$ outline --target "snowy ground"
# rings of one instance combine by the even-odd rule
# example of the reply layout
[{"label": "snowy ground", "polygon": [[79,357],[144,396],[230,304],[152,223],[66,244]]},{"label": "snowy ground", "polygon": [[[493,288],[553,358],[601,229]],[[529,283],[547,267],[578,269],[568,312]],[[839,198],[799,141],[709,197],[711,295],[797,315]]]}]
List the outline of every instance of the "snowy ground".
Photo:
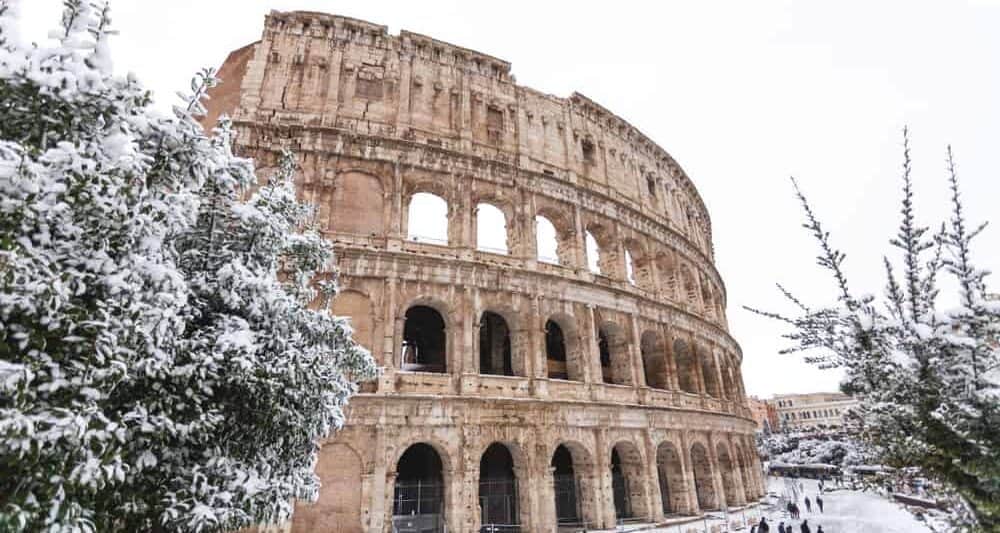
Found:
[{"label": "snowy ground", "polygon": [[[811,513],[806,511],[803,499],[804,494],[813,500],[818,492],[817,482],[813,480],[793,480],[771,477],[768,481],[768,492],[778,496],[768,498],[769,504],[728,515],[730,524],[745,523],[749,519],[759,522],[759,515],[767,516],[771,533],[776,533],[779,522],[794,526],[790,533],[801,533],[800,527],[802,520],[790,520],[784,509],[787,500],[794,498],[800,507],[803,519],[807,520],[812,533],[817,533],[818,526],[823,526],[823,533],[931,533],[929,529],[904,509],[881,495],[870,492],[835,490],[823,493],[824,512],[820,513],[814,503]],[[674,533],[696,531],[712,531],[713,526],[718,527],[724,524],[724,519],[707,520],[646,530],[659,533]],[[749,532],[749,527],[729,531]]]},{"label": "snowy ground", "polygon": [[[769,521],[772,533],[777,530],[777,525],[783,520],[787,526],[790,522],[794,525],[793,533],[800,533],[801,520],[790,521],[787,512],[783,511],[785,503],[788,499],[795,499],[800,508],[803,520],[807,520],[812,532],[816,533],[818,526],[822,525],[824,533],[920,533],[932,531],[904,509],[881,495],[870,492],[843,490],[834,490],[823,493],[824,512],[820,513],[815,504],[815,498],[818,492],[817,482],[813,480],[794,480],[773,477],[768,479],[768,491],[782,498],[779,505],[781,512],[777,510],[771,512]],[[813,502],[812,512],[807,512],[802,499],[807,495]]]}]

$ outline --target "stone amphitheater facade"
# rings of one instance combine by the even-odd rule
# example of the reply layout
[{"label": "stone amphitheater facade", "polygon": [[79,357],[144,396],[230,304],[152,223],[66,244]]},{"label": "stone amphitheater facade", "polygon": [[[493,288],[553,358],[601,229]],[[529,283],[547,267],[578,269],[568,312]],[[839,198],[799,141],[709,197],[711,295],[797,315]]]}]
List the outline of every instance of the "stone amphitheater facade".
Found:
[{"label": "stone amphitheater facade", "polygon": [[[351,318],[356,338],[384,365],[384,374],[352,400],[345,427],[323,444],[316,471],[324,484],[317,503],[298,503],[286,531],[424,531],[556,531],[560,524],[604,529],[624,520],[648,522],[748,504],[762,495],[763,486],[740,369],[742,352],[727,330],[724,283],[713,264],[711,224],[707,210],[690,179],[671,156],[628,123],[579,93],[564,99],[516,84],[507,61],[406,31],[392,36],[384,26],[340,16],[308,12],[273,12],[267,16],[261,40],[231,53],[219,71],[224,82],[212,90],[207,125],[226,112],[236,125],[238,153],[254,158],[265,176],[283,147],[297,152],[299,194],[319,207],[316,219],[335,248],[342,290],[331,311]],[[411,213],[411,199],[429,193],[445,203],[446,233],[438,242],[414,234],[425,215]],[[506,251],[477,244],[479,215],[485,203],[503,212]],[[537,228],[545,222],[555,229],[555,257],[539,257]],[[587,235],[599,248],[596,268],[588,267]]]}]

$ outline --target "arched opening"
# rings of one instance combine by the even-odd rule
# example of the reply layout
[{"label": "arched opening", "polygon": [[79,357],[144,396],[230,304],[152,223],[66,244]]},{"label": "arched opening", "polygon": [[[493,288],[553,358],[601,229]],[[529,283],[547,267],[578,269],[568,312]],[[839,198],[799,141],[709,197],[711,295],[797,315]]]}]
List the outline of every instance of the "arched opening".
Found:
[{"label": "arched opening", "polygon": [[673,257],[671,252],[665,251],[661,251],[656,259],[660,285],[667,299],[673,302],[677,301],[677,275],[676,262]]},{"label": "arched opening", "polygon": [[589,271],[598,275],[602,273],[600,265],[601,263],[600,248],[596,239],[590,231],[586,231],[585,236],[585,244],[587,264]]},{"label": "arched opening", "polygon": [[553,264],[560,264],[559,253],[559,241],[557,231],[551,220],[541,215],[535,217],[536,223],[536,252],[538,261]]},{"label": "arched opening", "polygon": [[631,375],[629,366],[627,342],[623,330],[614,323],[606,322],[599,325],[597,333],[599,354],[602,373],[602,379],[603,383],[627,385],[631,383]]},{"label": "arched opening", "polygon": [[688,393],[698,394],[699,390],[697,374],[697,367],[689,346],[683,339],[676,339],[673,344],[673,350],[678,373],[678,379],[681,390]]},{"label": "arched opening", "polygon": [[446,358],[447,344],[444,319],[438,311],[428,306],[416,305],[408,309],[405,315],[404,336],[402,347],[402,363],[401,368],[405,370],[443,373],[447,371]]},{"label": "arched opening", "polygon": [[727,447],[722,443],[717,443],[717,449],[718,467],[721,474],[726,507],[732,507],[740,503],[737,499],[737,495],[735,481],[733,474],[734,467]]},{"label": "arched opening", "polygon": [[756,498],[753,493],[752,485],[746,457],[742,449],[738,444],[734,448],[735,467],[739,473],[740,480],[742,481],[744,500],[748,502]]},{"label": "arched opening", "polygon": [[680,455],[674,445],[669,442],[662,442],[657,449],[657,470],[663,513],[666,515],[689,512],[689,508],[685,499],[685,485]]},{"label": "arched opening", "polygon": [[507,238],[507,228],[505,215],[498,207],[488,203],[479,203],[476,207],[476,241],[478,250],[505,255],[509,253]]},{"label": "arched opening", "polygon": [[402,531],[439,532],[444,530],[445,522],[445,492],[442,461],[434,448],[424,443],[419,443],[411,446],[406,450],[397,463],[393,510],[393,526]]},{"label": "arched opening", "polygon": [[480,318],[479,341],[479,348],[480,374],[486,374],[513,376],[511,345],[510,331],[504,318],[496,312],[485,311]]},{"label": "arched opening", "polygon": [[665,355],[663,346],[658,335],[651,331],[647,331],[642,334],[640,344],[640,348],[646,385],[653,388],[662,389],[668,389],[668,373]]},{"label": "arched opening", "polygon": [[703,311],[707,317],[715,317],[715,305],[713,292],[705,279],[702,279],[701,288],[701,292]]},{"label": "arched opening", "polygon": [[632,442],[619,442],[612,448],[611,463],[613,498],[617,520],[647,519],[649,514],[646,508],[646,498],[644,480],[642,458],[638,449]]},{"label": "arched opening", "polygon": [[709,510],[716,509],[718,505],[716,499],[715,491],[713,481],[712,467],[709,456],[705,448],[699,443],[695,443],[691,448],[691,462],[694,476],[698,507],[702,510]]},{"label": "arched opening", "polygon": [[367,236],[383,234],[383,191],[381,182],[377,177],[359,172],[347,172],[337,175],[333,183],[332,197],[329,203],[329,223],[328,228],[334,232]]},{"label": "arched opening", "polygon": [[714,398],[721,398],[718,376],[714,359],[712,353],[702,348],[697,348],[697,356],[700,361],[706,390],[705,393]]},{"label": "arched opening", "polygon": [[682,297],[689,306],[690,309],[697,309],[698,305],[698,291],[696,279],[689,266],[685,265],[681,269],[683,280],[683,293]]},{"label": "arched opening", "polygon": [[553,479],[557,524],[582,524],[582,515],[580,503],[578,482],[574,465],[573,457],[569,449],[564,445],[559,445],[554,452],[550,465],[553,470]]},{"label": "arched opening", "polygon": [[495,531],[516,531],[520,522],[517,479],[514,468],[514,461],[509,449],[501,443],[492,443],[482,455],[480,463],[479,502],[481,517],[481,531],[491,533]]},{"label": "arched opening", "polygon": [[408,211],[407,239],[413,241],[441,245],[448,245],[448,203],[442,198],[432,193],[420,192],[411,196]]},{"label": "arched opening", "polygon": [[545,344],[547,364],[547,376],[551,379],[562,379],[578,381],[583,381],[583,372],[578,351],[578,341],[571,328],[567,327],[569,317],[548,319],[545,325]]}]

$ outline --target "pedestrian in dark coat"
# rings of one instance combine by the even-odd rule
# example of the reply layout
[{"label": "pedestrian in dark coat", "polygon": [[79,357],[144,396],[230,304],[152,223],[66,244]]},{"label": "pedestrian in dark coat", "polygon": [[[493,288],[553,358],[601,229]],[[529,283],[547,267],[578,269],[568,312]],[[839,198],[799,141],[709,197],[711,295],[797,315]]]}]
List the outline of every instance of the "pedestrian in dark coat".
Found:
[{"label": "pedestrian in dark coat", "polygon": [[778,528],[778,533],[787,533],[786,529],[783,522],[780,522]]},{"label": "pedestrian in dark coat", "polygon": [[804,520],[801,525],[800,528],[801,533],[811,533],[811,529],[808,525],[808,524],[807,520]]},{"label": "pedestrian in dark coat", "polygon": [[807,495],[804,500],[805,505],[807,509],[807,512],[811,512],[811,502]]},{"label": "pedestrian in dark coat", "polygon": [[790,501],[788,501],[786,505],[786,509],[791,517],[794,518],[794,504]]},{"label": "pedestrian in dark coat", "polygon": [[791,509],[792,515],[794,519],[799,519],[800,517],[800,510],[797,504],[793,503],[791,505]]},{"label": "pedestrian in dark coat", "polygon": [[758,533],[769,533],[769,526],[766,521],[766,517],[762,517],[760,522],[758,526]]},{"label": "pedestrian in dark coat", "polygon": [[822,526],[820,526],[822,525],[818,526],[817,533],[824,533]]},{"label": "pedestrian in dark coat", "polygon": [[823,508],[824,504],[822,499],[821,496],[817,495],[816,500],[817,505],[821,513],[823,513]]},{"label": "pedestrian in dark coat", "polygon": [[757,526],[755,525],[754,524],[751,528],[750,533],[757,533]]}]

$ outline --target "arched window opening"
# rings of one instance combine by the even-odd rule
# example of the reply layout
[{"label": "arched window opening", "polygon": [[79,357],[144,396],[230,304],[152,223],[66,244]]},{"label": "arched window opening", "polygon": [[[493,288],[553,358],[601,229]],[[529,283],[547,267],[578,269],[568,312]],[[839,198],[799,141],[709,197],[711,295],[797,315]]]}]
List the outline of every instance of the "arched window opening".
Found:
[{"label": "arched window opening", "polygon": [[694,394],[698,394],[699,390],[697,374],[698,369],[695,365],[695,360],[687,343],[680,339],[674,341],[673,348],[676,365],[677,365],[679,385],[682,391]]},{"label": "arched window opening", "polygon": [[448,204],[444,199],[434,194],[422,192],[415,194],[411,197],[408,212],[408,218],[407,239],[413,241],[441,245],[448,245]]},{"label": "arched window opening", "polygon": [[626,271],[626,278],[629,283],[634,286],[637,285],[634,264],[632,256],[629,250],[626,248],[624,255],[625,255]]},{"label": "arched window opening", "polygon": [[686,488],[680,456],[673,444],[664,441],[657,447],[657,467],[662,506],[664,515],[670,515],[689,511],[685,498]]},{"label": "arched window opening", "polygon": [[500,443],[492,443],[482,455],[480,466],[479,499],[481,514],[481,532],[506,531],[514,531],[519,523],[518,498],[518,487],[513,458],[508,448]]},{"label": "arched window opening", "polygon": [[706,394],[714,398],[721,398],[718,375],[712,354],[701,349],[698,349],[698,357],[701,362],[702,374],[705,382]]},{"label": "arched window opening", "polygon": [[622,466],[622,462],[617,447],[612,449],[611,460],[611,466],[613,497],[616,519],[628,519],[633,517],[628,484],[628,480],[625,475]]},{"label": "arched window opening", "polygon": [[442,373],[446,371],[446,343],[445,323],[440,313],[436,310],[427,306],[417,305],[408,309],[405,316],[404,335],[402,350],[402,369],[406,370]]},{"label": "arched window opening", "polygon": [[555,227],[549,219],[539,214],[536,218],[536,249],[537,259],[542,262],[554,264],[560,264],[558,250],[558,235]]},{"label": "arched window opening", "polygon": [[651,331],[647,331],[642,335],[640,343],[640,350],[643,363],[644,376],[646,385],[653,388],[662,389],[668,389],[667,373],[668,373],[664,352],[664,348],[657,335]]},{"label": "arched window opening", "polygon": [[656,191],[656,181],[650,174],[646,179],[647,190],[650,195],[655,198],[657,196]]},{"label": "arched window opening", "polygon": [[445,523],[444,508],[445,494],[442,462],[437,452],[427,444],[419,443],[409,447],[397,463],[394,493],[393,516],[394,526],[402,530],[404,526],[408,529],[419,531],[442,531]]},{"label": "arched window opening", "polygon": [[602,375],[602,379],[604,383],[613,383],[613,372],[611,364],[611,353],[610,342],[607,333],[602,329],[598,329],[598,345]]},{"label": "arched window opening", "polygon": [[[570,375],[570,371],[567,359],[567,350],[566,339],[562,328],[553,320],[548,320],[545,325],[545,342],[547,361],[547,374],[550,379],[571,379]],[[574,376],[575,380],[579,376]]]},{"label": "arched window opening", "polygon": [[699,443],[695,443],[691,449],[691,460],[693,469],[696,491],[698,507],[702,510],[712,510],[717,508],[716,496],[713,481],[712,466],[706,449]]},{"label": "arched window opening", "polygon": [[480,321],[479,339],[480,369],[480,374],[487,374],[513,376],[510,331],[504,318],[496,313],[487,311],[482,314]]},{"label": "arched window opening", "polygon": [[479,203],[476,208],[476,234],[477,250],[505,255],[509,253],[507,238],[506,218],[502,210],[491,204],[485,203]]},{"label": "arched window opening", "polygon": [[557,522],[561,524],[577,524],[581,522],[581,511],[579,506],[578,487],[571,451],[565,446],[560,444],[554,452],[550,466],[553,470],[553,479]]},{"label": "arched window opening", "polygon": [[601,274],[600,261],[600,249],[597,241],[593,234],[588,230],[585,234],[586,257],[588,269],[593,273],[597,274]]},{"label": "arched window opening", "polygon": [[722,482],[725,499],[725,506],[730,507],[738,504],[735,480],[733,474],[734,467],[727,448],[723,443],[718,443],[717,448],[718,467],[722,476]]}]

